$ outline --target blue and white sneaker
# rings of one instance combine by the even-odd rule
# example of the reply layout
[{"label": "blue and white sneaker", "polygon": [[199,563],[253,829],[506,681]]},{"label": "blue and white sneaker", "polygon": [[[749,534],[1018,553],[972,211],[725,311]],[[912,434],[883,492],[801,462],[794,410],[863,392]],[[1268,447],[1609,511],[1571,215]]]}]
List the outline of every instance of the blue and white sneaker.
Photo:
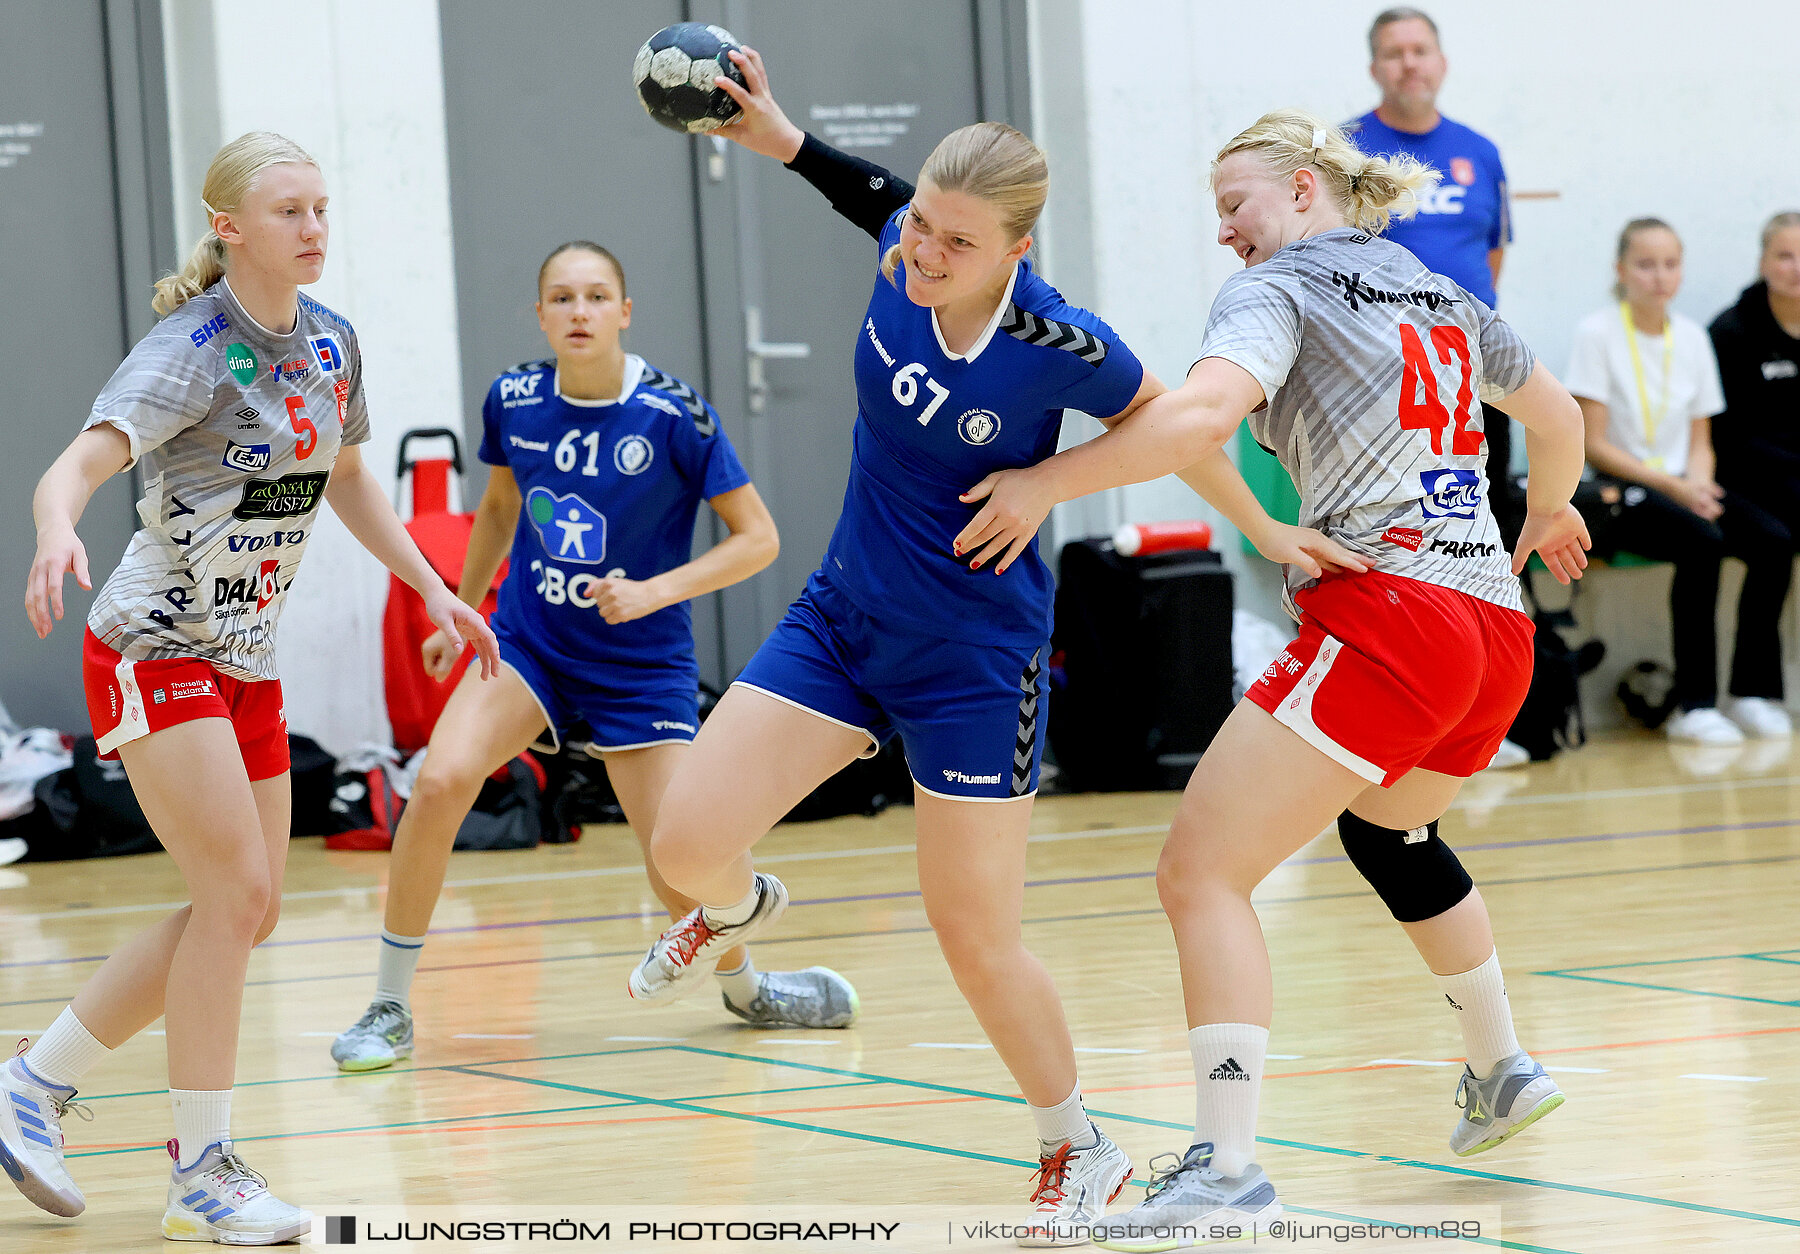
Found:
[{"label": "blue and white sneaker", "polygon": [[64,1141],[60,1120],[70,1110],[91,1121],[92,1112],[73,1101],[76,1089],[51,1084],[32,1073],[19,1056],[0,1065],[0,1166],[28,1200],[47,1212],[71,1218],[84,1212],[86,1201],[67,1171],[64,1159]]},{"label": "blue and white sneaker", "polygon": [[166,1240],[200,1241],[231,1245],[270,1245],[309,1235],[314,1221],[311,1212],[289,1205],[272,1195],[264,1178],[247,1167],[234,1151],[231,1140],[211,1143],[191,1167],[181,1167],[178,1142],[171,1140],[166,1145],[174,1161],[161,1233]]},{"label": "blue and white sneaker", "polygon": [[771,928],[786,909],[789,894],[781,881],[772,875],[758,872],[753,876],[759,898],[750,917],[739,925],[715,926],[707,920],[703,907],[697,907],[663,933],[628,977],[628,992],[633,999],[647,1005],[664,1005],[691,993],[715,968],[721,956],[733,947],[747,943]]},{"label": "blue and white sneaker", "polygon": [[1450,1147],[1457,1156],[1470,1156],[1495,1147],[1561,1106],[1566,1099],[1557,1085],[1528,1053],[1520,1051],[1497,1064],[1488,1077],[1478,1080],[1465,1064],[1455,1102],[1464,1112],[1450,1139]]},{"label": "blue and white sneaker", "polygon": [[1241,1175],[1227,1178],[1211,1166],[1212,1142],[1195,1143],[1177,1162],[1173,1155],[1160,1155],[1150,1163],[1153,1173],[1144,1201],[1131,1211],[1095,1222],[1092,1231],[1093,1244],[1111,1250],[1142,1252],[1173,1250],[1238,1239],[1253,1226],[1264,1229],[1283,1212],[1274,1188],[1261,1167],[1251,1163]]},{"label": "blue and white sneaker", "polygon": [[1094,1142],[1082,1149],[1067,1141],[1050,1154],[1041,1154],[1030,1199],[1033,1207],[1030,1219],[1020,1227],[1015,1242],[1022,1247],[1052,1247],[1088,1244],[1095,1224],[1104,1216],[1106,1206],[1121,1194],[1134,1170],[1128,1156],[1090,1121]]}]

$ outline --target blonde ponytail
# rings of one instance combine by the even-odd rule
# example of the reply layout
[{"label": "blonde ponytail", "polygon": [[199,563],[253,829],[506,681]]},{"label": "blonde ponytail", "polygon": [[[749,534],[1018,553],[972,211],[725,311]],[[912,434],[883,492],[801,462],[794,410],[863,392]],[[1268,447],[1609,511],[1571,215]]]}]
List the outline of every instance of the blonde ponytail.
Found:
[{"label": "blonde ponytail", "polygon": [[[1045,154],[1031,139],[1013,127],[1001,123],[983,122],[961,127],[940,141],[921,168],[919,183],[931,183],[936,189],[961,193],[987,201],[998,211],[1002,227],[1013,244],[1032,231],[1048,197],[1049,175]],[[893,282],[901,254],[897,244],[885,252],[880,266],[884,277]]]},{"label": "blonde ponytail", "polygon": [[1436,186],[1442,175],[1405,153],[1386,157],[1364,155],[1349,142],[1343,131],[1300,109],[1271,111],[1226,144],[1214,158],[1213,169],[1236,152],[1256,152],[1277,176],[1285,179],[1304,167],[1313,170],[1350,225],[1374,235],[1383,232],[1393,218],[1405,219],[1417,212],[1419,200]]},{"label": "blonde ponytail", "polygon": [[315,160],[291,140],[270,132],[249,132],[221,147],[209,166],[202,191],[201,204],[207,215],[208,226],[181,270],[157,280],[152,304],[154,312],[165,317],[208,289],[226,274],[226,250],[212,223],[217,214],[237,211],[262,171],[272,165],[290,163],[317,165]]}]

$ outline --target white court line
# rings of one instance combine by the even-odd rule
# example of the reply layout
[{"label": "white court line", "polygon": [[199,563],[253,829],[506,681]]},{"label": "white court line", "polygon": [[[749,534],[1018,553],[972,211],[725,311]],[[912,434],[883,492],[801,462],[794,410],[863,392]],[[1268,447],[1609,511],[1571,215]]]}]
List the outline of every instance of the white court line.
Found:
[{"label": "white court line", "polygon": [[1707,1080],[1714,1081],[1749,1083],[1765,1082],[1768,1077],[1704,1073],[1685,1073],[1678,1078]]},{"label": "white court line", "polygon": [[627,1035],[615,1035],[603,1038],[608,1041],[629,1042],[677,1043],[685,1041],[686,1037]]},{"label": "white court line", "polygon": [[334,1039],[341,1034],[327,1031],[305,1031],[295,1034],[300,1037],[307,1038],[329,1038]]},{"label": "white court line", "polygon": [[992,1045],[985,1043],[950,1043],[928,1042],[915,1042],[909,1047],[918,1048],[956,1050],[975,1051],[992,1049]]},{"label": "white court line", "polygon": [[1084,1047],[1075,1047],[1072,1052],[1092,1054],[1129,1055],[1142,1055],[1148,1051],[1142,1049],[1120,1048]]},{"label": "white court line", "polygon": [[842,1042],[809,1038],[789,1038],[773,1037],[760,1040],[757,1044],[765,1046],[777,1045],[788,1046],[823,1047],[832,1047]]},{"label": "white court line", "polygon": [[459,1033],[453,1035],[452,1039],[465,1040],[526,1040],[535,1039],[534,1034],[493,1034]]},{"label": "white court line", "polygon": [[1287,1061],[1304,1059],[1303,1055],[1279,1054],[1270,1053],[1265,1055],[1266,1059],[1271,1060],[1282,1060]]},{"label": "white court line", "polygon": [[1463,1065],[1453,1061],[1409,1059],[1397,1058],[1380,1058],[1363,1065],[1372,1067],[1377,1066],[1411,1066],[1434,1067],[1453,1067]]},{"label": "white court line", "polygon": [[[1508,797],[1485,803],[1461,800],[1453,803],[1452,809],[1500,807],[1619,799],[1630,797],[1666,796],[1737,789],[1786,788],[1800,783],[1800,775],[1746,780],[1715,780],[1671,785]],[[470,888],[642,874],[641,862],[622,866],[475,878],[445,882],[445,888]],[[85,918],[145,912],[168,912],[189,904],[186,900],[29,913],[9,912],[0,918],[0,927],[9,922]],[[871,846],[757,857],[758,866],[911,854],[916,851],[915,843]],[[1046,843],[1123,836],[1138,836],[1166,832],[1168,823],[1152,825],[1090,829],[1032,835],[1027,843]],[[378,883],[327,889],[283,892],[282,901],[352,898],[384,891]]]},{"label": "white court line", "polygon": [[1571,1066],[1545,1066],[1544,1070],[1549,1073],[1603,1074],[1609,1073],[1609,1069]]}]

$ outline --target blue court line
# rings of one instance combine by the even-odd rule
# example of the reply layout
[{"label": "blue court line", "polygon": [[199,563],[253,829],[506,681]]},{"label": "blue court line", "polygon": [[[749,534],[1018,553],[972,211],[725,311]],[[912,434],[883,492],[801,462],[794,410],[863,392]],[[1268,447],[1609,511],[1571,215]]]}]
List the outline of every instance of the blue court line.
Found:
[{"label": "blue court line", "polygon": [[1742,956],[1751,960],[1791,965],[1800,965],[1800,960],[1782,957],[1778,957],[1768,953],[1753,953]]},{"label": "blue court line", "polygon": [[[803,1124],[778,1118],[704,1107],[683,1101],[625,1094],[553,1081],[488,1072],[465,1067],[455,1069],[467,1074],[599,1096],[622,1098],[648,1105],[790,1129],[881,1145],[1029,1169],[1038,1165],[1029,1161],[927,1143],[908,1141],[820,1125]],[[1471,1238],[1476,1243],[1543,1254],[1571,1254],[1575,1253],[1489,1238]],[[1372,1224],[1379,1220],[1286,1206],[1287,1210],[1339,1221]],[[941,1088],[945,1087],[883,1077],[886,1082],[912,1087]],[[796,1065],[808,1070],[834,1070],[778,1060],[754,1059],[784,1065]],[[973,1090],[948,1090],[1016,1102],[1022,1102]],[[1134,1176],[1130,1182],[1144,1188],[1149,1182]],[[689,1047],[675,1045],[668,1048],[681,1051]],[[720,1051],[696,1050],[692,1052],[715,1053]],[[739,1055],[719,1054],[725,1057],[748,1057]]]},{"label": "blue court line", "polygon": [[1617,970],[1638,967],[1676,965],[1752,958],[1789,953],[1800,953],[1800,950],[1779,951],[1775,950],[1703,955],[1681,958],[1633,961],[1617,963],[1591,965],[1542,971],[1534,974],[1565,975],[1590,971]]},{"label": "blue court line", "polygon": [[[1456,846],[1463,853],[1693,834],[1715,834],[1800,826],[1800,820],[1768,820],[1741,823],[1543,838]],[[576,916],[542,920],[523,920],[435,929],[429,935],[439,936],[590,923],[630,921],[642,918],[641,911],[604,915]],[[1024,887],[1037,888],[1154,878],[1154,870],[1094,876],[1066,877],[1027,881]],[[917,889],[890,892],[795,900],[789,907],[844,904],[919,897]],[[374,942],[380,939],[380,933],[313,938],[301,938],[267,941],[258,948],[268,949],[336,943]],[[91,955],[74,958],[44,959],[0,963],[0,969],[105,961],[106,955]],[[1700,869],[1794,860],[1779,857],[1763,859],[1729,860],[1688,864],[1666,869]],[[1345,855],[1328,855],[1288,859],[1281,866],[1298,867],[1349,862]],[[1494,884],[1521,882],[1550,882],[1563,877],[1549,877],[1543,880],[1488,880]],[[1274,901],[1311,901],[1319,898],[1302,897]],[[1665,868],[1627,868],[1625,873]],[[1606,871],[1583,873],[1590,876],[1620,873]],[[34,1004],[14,1002],[3,1005]]]},{"label": "blue court line", "polygon": [[[1738,1218],[1800,1228],[1800,1220],[1655,1197],[1500,1174],[1353,1149],[1333,1147],[1259,1136],[1257,1142],[1423,1169],[1439,1173],[1492,1180]],[[683,1044],[671,1044],[671,1050],[745,1061],[756,1061],[806,1071],[884,1080],[895,1085],[973,1095],[1011,1104],[1023,1104],[1023,1099],[979,1090],[951,1087],[783,1059],[763,1058]],[[1091,1114],[1149,1126],[1192,1132],[1192,1123],[1174,1123],[1116,1112],[1093,1110]]]},{"label": "blue court line", "polygon": [[1623,971],[1636,968],[1750,960],[1799,965],[1795,960],[1777,955],[1800,953],[1799,949],[1704,955],[1694,957],[1605,964],[1531,972],[1536,975],[1652,991],[1672,992],[1687,995],[1787,1007],[1800,1007],[1800,1000],[1786,1000],[1597,976],[1585,973],[1597,971]]},{"label": "blue court line", "polygon": [[[1751,859],[1709,861],[1650,867],[1635,867],[1540,876],[1487,879],[1482,882],[1487,888],[1564,882],[1586,879],[1783,863],[1800,861],[1800,854]],[[641,948],[419,967],[419,974],[464,971],[641,956]],[[762,946],[877,938],[931,933],[930,926],[772,937],[757,942]],[[1021,924],[1030,926],[1163,915],[1160,907],[1023,919]],[[374,979],[377,973],[357,971],[246,981],[246,988],[351,979]],[[1347,891],[1259,899],[1258,907],[1371,897],[1372,891],[1360,888]],[[67,1004],[68,996],[0,1002],[0,1008]],[[1155,872],[1144,872],[1104,878],[1150,878]],[[44,960],[45,965],[83,960]],[[918,897],[918,890],[892,895]],[[801,901],[794,905],[819,904],[815,901]]]},{"label": "blue court line", "polygon": [[1552,971],[1532,973],[1572,980],[1651,991],[1660,991],[1695,996],[1793,1008],[1800,1007],[1800,1000],[1785,1000],[1719,992],[1676,986],[1671,986]]}]

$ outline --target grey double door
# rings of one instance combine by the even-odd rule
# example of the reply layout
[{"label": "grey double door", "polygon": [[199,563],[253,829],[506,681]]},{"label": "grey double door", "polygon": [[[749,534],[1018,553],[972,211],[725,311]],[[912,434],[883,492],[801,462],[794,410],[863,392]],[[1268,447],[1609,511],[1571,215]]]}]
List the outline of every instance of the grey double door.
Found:
[{"label": "grey double door", "polygon": [[[638,105],[629,73],[636,47],[659,27],[684,19],[720,23],[764,55],[777,99],[796,124],[911,179],[936,141],[953,128],[983,117],[1025,125],[1024,0],[990,0],[910,6],[823,0],[773,0],[683,4],[668,0],[539,0],[499,6],[484,0],[441,0],[450,172],[467,431],[479,440],[479,402],[497,371],[546,352],[531,309],[538,266],[549,249],[566,239],[594,239],[622,258],[634,307],[627,345],[649,361],[702,387],[715,406],[782,531],[782,555],[769,570],[694,607],[703,678],[717,685],[735,676],[816,567],[835,521],[847,476],[855,407],[850,354],[876,269],[874,244],[796,175],[723,141],[679,136],[654,124]],[[699,547],[714,541],[709,511],[695,539]]]}]

